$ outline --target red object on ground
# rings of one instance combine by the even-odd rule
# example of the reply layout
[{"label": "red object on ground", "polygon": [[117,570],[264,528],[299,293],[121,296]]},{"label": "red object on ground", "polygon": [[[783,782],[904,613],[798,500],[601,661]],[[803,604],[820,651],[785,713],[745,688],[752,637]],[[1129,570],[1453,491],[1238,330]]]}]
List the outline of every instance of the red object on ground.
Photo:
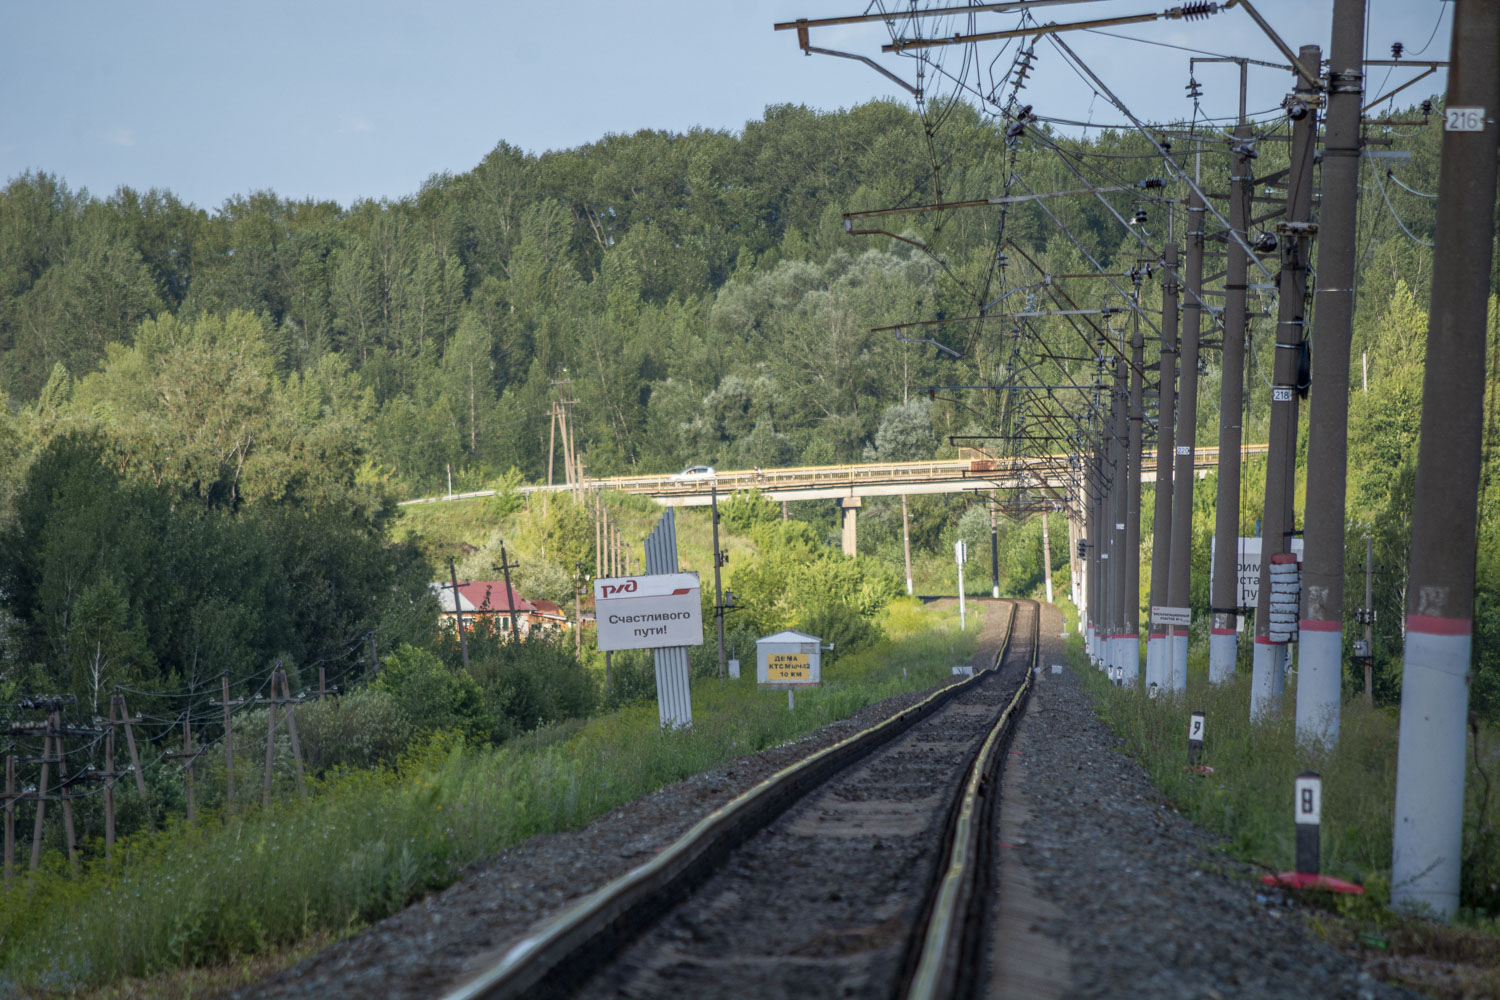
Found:
[{"label": "red object on ground", "polygon": [[1346,894],[1363,894],[1365,890],[1362,886],[1339,879],[1319,874],[1292,872],[1285,872],[1274,875],[1264,875],[1261,880],[1264,885],[1298,890],[1307,889],[1317,889]]}]

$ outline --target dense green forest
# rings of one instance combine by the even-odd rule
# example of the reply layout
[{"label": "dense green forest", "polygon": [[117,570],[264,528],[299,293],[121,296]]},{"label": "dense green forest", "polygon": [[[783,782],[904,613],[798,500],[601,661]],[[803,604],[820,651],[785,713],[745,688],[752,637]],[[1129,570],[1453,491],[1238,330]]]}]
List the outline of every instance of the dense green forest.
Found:
[{"label": "dense green forest", "polygon": [[[278,658],[301,665],[357,659],[372,633],[382,649],[426,639],[428,566],[413,547],[386,543],[395,499],[447,488],[546,477],[552,400],[571,398],[581,457],[589,474],[672,471],[694,461],[733,467],[952,454],[951,434],[1022,433],[1025,416],[1001,393],[925,393],[930,384],[1015,380],[1035,343],[1076,359],[1046,373],[1064,383],[1093,381],[1092,346],[1073,323],[1040,317],[1018,325],[952,322],[932,334],[963,357],[870,328],[919,319],[965,317],[1001,299],[1036,310],[1058,305],[1040,274],[1136,269],[1182,216],[1178,186],[1149,187],[1163,170],[1142,136],[1104,129],[1077,140],[1033,122],[1018,139],[962,103],[916,110],[876,101],[844,112],[777,106],[739,132],[617,134],[580,148],[531,156],[502,143],[469,172],[431,177],[414,196],[342,206],[251,192],[208,211],[160,190],[92,196],[41,170],[10,179],[0,197],[0,493],[6,677],[90,692],[127,677],[151,688],[200,683]],[[1350,539],[1370,530],[1379,538],[1384,656],[1396,656],[1425,326],[1438,132],[1413,108],[1410,126],[1375,137],[1411,154],[1391,180],[1365,169],[1356,352],[1369,377],[1351,404]],[[1114,210],[1144,218],[1133,230],[1091,196],[877,220],[900,239],[845,234],[844,211],[1117,184]],[[960,501],[925,498],[911,504],[917,554],[935,554],[959,532],[983,542],[986,515]],[[1264,439],[1271,324],[1254,324],[1245,437]],[[900,507],[877,501],[862,518],[862,549],[899,566]],[[1031,587],[1040,578],[1034,524],[1007,531],[1007,583]],[[1206,444],[1217,436],[1217,354],[1205,351],[1198,436]],[[1257,172],[1285,161],[1284,122],[1261,127]],[[1120,304],[1105,281],[1065,282],[1079,305]],[[1228,153],[1211,144],[1201,167],[1210,193],[1222,188]],[[1146,275],[1139,290],[1148,310],[1159,303],[1159,277]],[[1492,553],[1494,491],[1485,490],[1485,552]],[[1253,532],[1258,488],[1249,475],[1243,509]],[[1497,567],[1483,557],[1484,600],[1492,603]],[[798,516],[831,529],[833,512],[809,507]]]}]

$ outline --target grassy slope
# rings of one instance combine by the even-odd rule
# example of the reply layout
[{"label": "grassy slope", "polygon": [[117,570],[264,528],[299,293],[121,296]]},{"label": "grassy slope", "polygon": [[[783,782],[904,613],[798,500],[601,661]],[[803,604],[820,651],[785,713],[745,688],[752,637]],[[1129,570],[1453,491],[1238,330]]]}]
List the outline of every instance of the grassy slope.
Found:
[{"label": "grassy slope", "polygon": [[[1331,752],[1296,746],[1293,712],[1252,727],[1248,720],[1248,675],[1220,687],[1207,684],[1206,651],[1196,650],[1189,663],[1189,697],[1149,700],[1142,691],[1113,687],[1086,661],[1081,638],[1073,634],[1068,641],[1069,661],[1095,699],[1100,715],[1118,732],[1167,799],[1189,818],[1227,839],[1231,853],[1275,872],[1294,868],[1295,832],[1292,816],[1292,779],[1305,770],[1319,771],[1323,780],[1322,872],[1364,884],[1368,895],[1323,900],[1332,911],[1316,921],[1318,930],[1343,946],[1357,942],[1390,952],[1384,974],[1443,996],[1500,995],[1500,921],[1469,911],[1458,926],[1435,924],[1388,911],[1398,719],[1394,711],[1367,707],[1358,699],[1343,703],[1339,746]],[[1500,761],[1500,738],[1483,730],[1467,776],[1470,836],[1477,827],[1484,792],[1497,775],[1480,776],[1474,761],[1487,762],[1490,773]],[[1186,772],[1188,712],[1206,712],[1204,761],[1215,770],[1207,776]],[[1500,858],[1469,857],[1466,879],[1491,878],[1500,870]],[[1294,679],[1284,696],[1287,707],[1296,704]],[[1440,975],[1428,968],[1434,961],[1443,966]]]},{"label": "grassy slope", "polygon": [[[127,976],[153,976],[143,995],[189,995],[206,987],[202,979],[181,973],[186,966],[224,969],[224,986],[243,976],[247,958],[338,937],[456,879],[464,867],[537,833],[578,827],[621,803],[730,759],[794,738],[900,691],[927,688],[946,676],[953,658],[970,656],[978,631],[957,632],[954,612],[927,610],[902,600],[888,617],[891,640],[828,668],[824,687],[799,696],[793,713],[779,692],[761,692],[751,680],[699,682],[694,689],[695,728],[690,732],[661,733],[654,705],[640,704],[494,748],[432,745],[396,771],[358,773],[329,779],[308,799],[288,799],[227,818],[209,818],[123,843],[113,871],[97,865],[72,878],[61,860],[0,897],[0,993],[16,983],[42,994],[116,982]],[[135,987],[107,986],[98,996],[133,995]]]}]

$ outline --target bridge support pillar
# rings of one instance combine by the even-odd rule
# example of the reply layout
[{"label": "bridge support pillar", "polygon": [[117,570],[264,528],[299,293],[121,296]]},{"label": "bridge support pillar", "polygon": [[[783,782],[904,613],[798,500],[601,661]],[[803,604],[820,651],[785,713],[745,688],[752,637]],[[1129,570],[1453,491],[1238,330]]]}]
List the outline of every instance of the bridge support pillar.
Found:
[{"label": "bridge support pillar", "polygon": [[857,513],[863,502],[861,497],[848,497],[839,499],[839,504],[842,511],[842,550],[845,555],[852,556],[857,555]]}]

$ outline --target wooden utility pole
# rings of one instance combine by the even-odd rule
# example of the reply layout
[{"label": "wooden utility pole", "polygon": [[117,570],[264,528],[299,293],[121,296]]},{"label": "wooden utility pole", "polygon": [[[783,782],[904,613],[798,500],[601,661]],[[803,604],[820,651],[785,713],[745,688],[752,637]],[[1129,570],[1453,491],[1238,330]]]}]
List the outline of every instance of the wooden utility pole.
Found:
[{"label": "wooden utility pole", "polygon": [[270,803],[273,777],[275,729],[278,702],[277,698],[276,677],[277,672],[273,670],[271,680],[271,696],[268,708],[268,720],[262,802],[263,807],[269,807]]},{"label": "wooden utility pole", "polygon": [[597,502],[594,506],[595,546],[595,578],[606,576],[603,554],[603,515],[600,506]]},{"label": "wooden utility pole", "polygon": [[235,805],[234,772],[234,758],[231,710],[230,705],[228,672],[224,671],[221,675],[222,702],[224,717],[224,743],[226,759],[226,802],[228,810],[232,813]]},{"label": "wooden utility pole", "polygon": [[[299,794],[305,797],[304,769],[294,712],[294,706],[301,701],[292,697],[285,669],[277,671],[281,688],[285,715],[289,737],[294,757]],[[275,689],[276,680],[273,678],[273,694]]]},{"label": "wooden utility pole", "polygon": [[575,598],[576,620],[575,637],[576,655],[581,660],[582,653],[583,617],[582,593],[583,575],[583,563],[579,560],[575,565]]},{"label": "wooden utility pole", "polygon": [[15,745],[11,744],[7,746],[6,759],[4,822],[4,881],[8,888],[13,875],[15,834],[14,825],[14,814],[15,804],[19,796],[16,789],[16,764]]},{"label": "wooden utility pole", "polygon": [[154,830],[154,824],[137,748],[133,733],[133,723],[142,720],[129,716],[124,695],[117,689],[111,700],[118,713],[118,718],[114,725],[124,725],[132,772],[145,815],[147,830]]},{"label": "wooden utility pole", "polygon": [[103,775],[104,781],[105,819],[105,847],[107,864],[111,862],[116,832],[114,791],[117,775],[115,771],[115,714],[114,705],[112,700],[105,740],[105,771]]},{"label": "wooden utility pole", "polygon": [[449,557],[448,561],[458,636],[460,644],[462,662],[466,671],[469,666],[466,632],[461,607],[461,601],[453,558]]},{"label": "wooden utility pole", "polygon": [[[517,621],[519,611],[517,604],[518,597],[511,585],[510,572],[510,566],[503,542],[500,547],[502,559],[500,566],[507,593],[507,602],[509,606],[509,617],[512,642],[519,643],[520,639]],[[467,668],[467,659],[464,664]]]},{"label": "wooden utility pole", "polygon": [[179,760],[183,761],[184,788],[187,819],[192,823],[195,819],[195,809],[193,779],[193,765],[202,748],[195,750],[192,744],[190,715],[185,715],[183,721],[183,750],[179,753],[167,753],[163,755],[164,759]]},{"label": "wooden utility pole", "polygon": [[1448,918],[1458,910],[1462,854],[1466,744],[1472,652],[1478,494],[1481,473],[1487,312],[1491,283],[1500,109],[1500,5],[1490,0],[1455,0],[1441,153],[1423,401],[1413,504],[1391,881],[1392,905],[1425,907]]}]

